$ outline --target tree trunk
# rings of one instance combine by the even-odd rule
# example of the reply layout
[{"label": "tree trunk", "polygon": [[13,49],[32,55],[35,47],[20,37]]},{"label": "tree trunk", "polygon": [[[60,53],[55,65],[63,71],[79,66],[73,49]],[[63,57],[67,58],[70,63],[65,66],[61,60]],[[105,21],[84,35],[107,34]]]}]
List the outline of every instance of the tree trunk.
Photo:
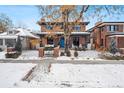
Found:
[{"label": "tree trunk", "polygon": [[65,15],[64,20],[64,33],[65,45],[65,51],[63,52],[67,53],[67,51],[69,50],[68,47],[67,41],[68,43],[67,36],[69,31],[68,26],[68,22],[69,12],[70,11],[66,10],[65,11],[64,17]]}]

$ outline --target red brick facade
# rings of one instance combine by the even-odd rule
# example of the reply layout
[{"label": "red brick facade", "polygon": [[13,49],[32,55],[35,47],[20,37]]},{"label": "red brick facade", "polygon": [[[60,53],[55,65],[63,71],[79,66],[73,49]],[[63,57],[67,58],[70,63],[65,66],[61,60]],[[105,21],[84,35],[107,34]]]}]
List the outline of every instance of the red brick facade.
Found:
[{"label": "red brick facade", "polygon": [[[45,36],[49,34],[46,33],[50,33],[52,32],[54,35],[52,37],[52,41],[50,42],[54,42],[53,43],[56,47],[60,42],[60,40],[63,36],[63,34],[55,34],[58,33],[64,32],[64,28],[62,26],[63,22],[45,22],[45,20],[41,19],[41,21],[39,23],[40,27],[41,25],[41,36],[42,45],[44,46],[50,43],[48,41],[48,38]],[[72,22],[68,22],[68,27],[69,31],[74,32],[76,32],[80,34],[75,34],[75,33],[70,35],[71,37],[69,39],[69,47],[71,48],[75,42],[78,42],[76,43],[79,47],[79,45],[83,45],[87,44],[86,39],[86,38],[91,36],[90,35],[87,31],[88,34],[83,33],[85,34],[82,33],[85,32],[86,32],[86,24],[87,26],[88,22],[78,22],[76,23]],[[73,38],[77,38],[78,41],[73,41],[76,40]],[[79,33],[82,32],[81,34]],[[43,33],[44,33],[46,34],[42,34]],[[48,27],[49,25],[49,29]]]},{"label": "red brick facade", "polygon": [[108,49],[111,42],[111,38],[115,37],[115,40],[118,48],[124,48],[124,44],[123,46],[122,42],[124,39],[118,35],[122,35],[120,36],[124,35],[124,22],[102,22],[98,24],[94,27],[89,30],[91,30],[91,34],[93,41],[92,45],[95,46],[95,49],[100,49],[102,46],[104,49]]},{"label": "red brick facade", "polygon": [[124,48],[124,37],[117,37],[117,43],[118,41],[117,47],[120,48]]}]

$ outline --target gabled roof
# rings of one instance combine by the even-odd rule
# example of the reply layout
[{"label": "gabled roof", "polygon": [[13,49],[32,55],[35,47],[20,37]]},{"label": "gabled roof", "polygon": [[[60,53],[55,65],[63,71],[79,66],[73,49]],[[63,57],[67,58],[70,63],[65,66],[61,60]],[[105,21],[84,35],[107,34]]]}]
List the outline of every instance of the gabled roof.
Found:
[{"label": "gabled roof", "polygon": [[29,31],[25,29],[19,28],[14,29],[16,28],[12,29],[12,31],[17,31],[17,33],[13,34],[7,34],[7,32],[4,32],[0,34],[0,37],[8,37],[11,36],[9,37],[19,36],[17,35],[24,37],[38,38],[39,38],[39,37],[33,34]]},{"label": "gabled roof", "polygon": [[25,37],[26,37],[39,38],[39,37],[34,35],[30,32],[24,29],[18,28],[20,29],[15,29],[20,32],[15,35],[17,35]]},{"label": "gabled roof", "polygon": [[88,32],[92,32],[92,30],[99,26],[102,26],[102,24],[124,24],[124,21],[117,22],[116,20],[115,22],[113,21],[109,22],[100,22],[93,27],[87,30]]}]

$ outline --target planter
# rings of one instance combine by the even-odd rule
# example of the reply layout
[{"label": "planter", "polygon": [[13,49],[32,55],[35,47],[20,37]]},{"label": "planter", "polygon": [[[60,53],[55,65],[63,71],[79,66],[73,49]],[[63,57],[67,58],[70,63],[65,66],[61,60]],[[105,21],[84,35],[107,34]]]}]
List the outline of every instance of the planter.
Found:
[{"label": "planter", "polygon": [[19,52],[8,52],[5,54],[6,58],[18,58],[20,54],[21,56],[21,53]]}]

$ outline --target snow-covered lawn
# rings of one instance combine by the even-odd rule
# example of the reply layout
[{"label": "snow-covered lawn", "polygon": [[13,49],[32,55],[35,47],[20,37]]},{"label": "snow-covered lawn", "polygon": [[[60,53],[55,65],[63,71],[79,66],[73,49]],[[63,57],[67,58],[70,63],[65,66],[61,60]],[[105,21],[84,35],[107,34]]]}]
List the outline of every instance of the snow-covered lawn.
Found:
[{"label": "snow-covered lawn", "polygon": [[31,68],[35,66],[35,64],[23,63],[25,64],[21,63],[0,63],[0,87],[6,87],[4,88],[9,87],[15,87],[15,83],[21,80],[27,73]]},{"label": "snow-covered lawn", "polygon": [[[43,57],[42,59],[47,59],[51,58],[57,60],[104,60],[99,57],[100,52],[93,50],[82,51],[78,51],[78,56],[76,59],[74,56],[74,50],[71,50],[71,57],[64,56],[60,56],[56,58],[52,57]],[[25,50],[21,52],[23,53],[16,59],[19,60],[41,60],[41,57],[39,57],[39,55],[38,50]],[[7,52],[4,51],[2,52],[0,52],[0,59],[7,59],[5,57],[5,53]],[[15,58],[14,60],[16,60]]]},{"label": "snow-covered lawn", "polygon": [[78,57],[76,59],[74,56],[74,50],[71,50],[71,57],[64,56],[60,56],[56,59],[59,60],[103,60],[99,58],[99,56],[100,52],[93,50],[82,51],[78,51]]},{"label": "snow-covered lawn", "polygon": [[5,54],[6,52],[5,51],[1,51],[0,54],[0,59],[5,59]]},{"label": "snow-covered lawn", "polygon": [[[16,59],[19,60],[34,60],[41,59],[38,55],[38,50],[24,50],[23,52],[22,50],[22,54]],[[7,59],[5,57],[6,51],[2,51],[1,53],[0,51],[0,59]],[[14,58],[14,60],[15,60],[15,59]]]},{"label": "snow-covered lawn", "polygon": [[32,79],[29,84],[27,81],[21,81],[17,83],[17,87],[124,87],[124,65],[122,64],[68,64],[61,64],[57,63],[59,64],[51,64],[50,73],[49,70],[46,68],[49,67],[49,64],[44,64],[37,66],[37,69],[32,73],[33,79]]},{"label": "snow-covered lawn", "polygon": [[98,54],[101,53],[95,50],[88,50],[86,51],[78,51],[79,57],[88,58],[99,58]]},{"label": "snow-covered lawn", "polygon": [[20,55],[18,59],[23,60],[30,60],[28,59],[33,60],[40,59],[40,57],[38,55],[38,50],[24,50],[26,51],[22,51],[21,57]]}]

